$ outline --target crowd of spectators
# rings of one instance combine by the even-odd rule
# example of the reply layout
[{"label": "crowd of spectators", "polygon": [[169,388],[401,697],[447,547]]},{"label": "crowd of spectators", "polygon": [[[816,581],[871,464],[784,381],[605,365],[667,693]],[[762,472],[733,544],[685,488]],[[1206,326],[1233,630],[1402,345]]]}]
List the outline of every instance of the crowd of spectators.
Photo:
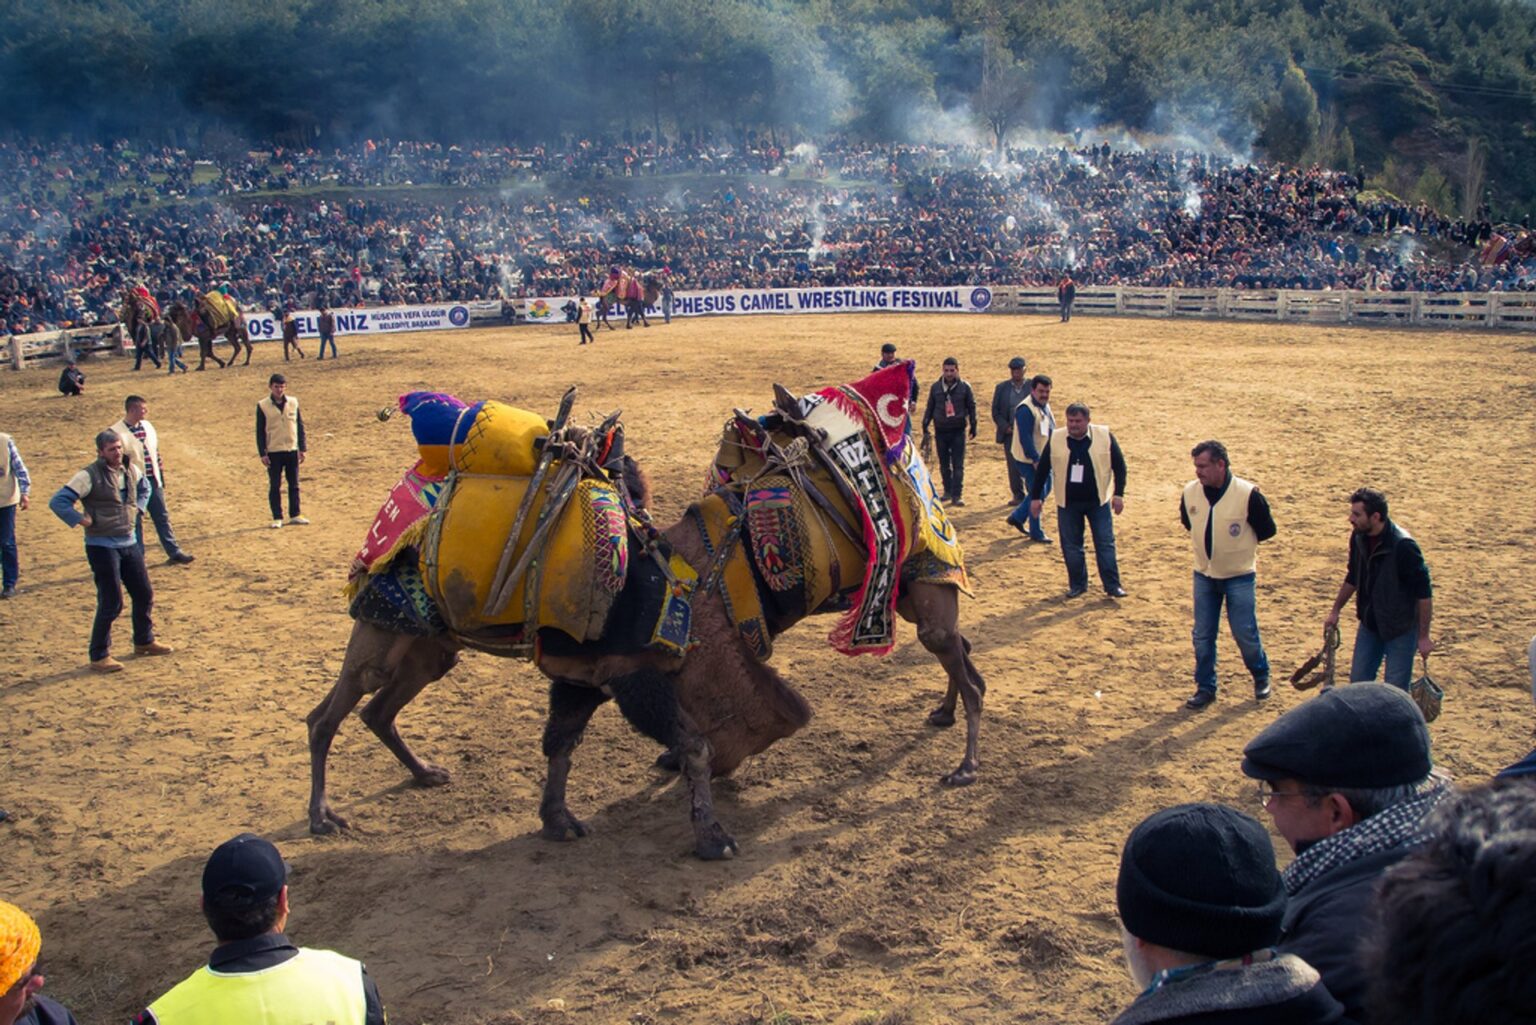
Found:
[{"label": "crowd of spectators", "polygon": [[[142,281],[164,301],[227,284],[247,307],[397,304],[563,295],[592,289],[615,263],[649,271],[668,266],[678,290],[836,285],[1050,284],[1068,270],[1081,285],[1454,291],[1536,289],[1531,237],[1487,220],[1457,220],[1362,189],[1357,176],[1338,171],[1244,163],[1197,153],[1113,149],[1107,144],[995,154],[975,147],[880,145],[838,139],[788,148],[756,135],[742,148],[708,140],[662,146],[591,140],[522,149],[371,140],[345,151],[272,149],[214,161],[177,148],[133,149],[130,144],[53,146],[0,144],[0,334],[112,321],[123,285]],[[655,178],[632,188],[613,185],[621,178]]]}]

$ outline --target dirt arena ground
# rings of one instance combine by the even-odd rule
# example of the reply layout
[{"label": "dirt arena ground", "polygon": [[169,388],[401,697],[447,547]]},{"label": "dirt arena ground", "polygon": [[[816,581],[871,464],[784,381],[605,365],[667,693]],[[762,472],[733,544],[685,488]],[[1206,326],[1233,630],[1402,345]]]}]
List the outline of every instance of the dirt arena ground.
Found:
[{"label": "dirt arena ground", "polygon": [[[1238,764],[1243,743],[1303,697],[1280,683],[1319,644],[1321,619],[1343,573],[1348,492],[1377,484],[1424,547],[1437,585],[1433,669],[1450,694],[1433,734],[1440,766],[1476,782],[1531,748],[1533,720],[1522,655],[1536,623],[1536,594],[1526,581],[1535,526],[1536,339],[1522,336],[1079,318],[816,316],[697,320],[603,335],[590,349],[553,327],[343,340],[340,362],[281,364],[273,344],[259,345],[252,367],[168,378],[113,361],[91,365],[87,397],[62,400],[49,370],[0,374],[0,428],[15,435],[33,477],[33,508],[19,516],[23,593],[0,606],[9,657],[0,686],[0,804],[18,817],[0,828],[0,893],[39,915],[49,989],[89,1023],[121,1020],[196,967],[212,945],[197,910],[200,864],[215,843],[248,828],[276,840],[292,864],[293,936],[365,959],[397,1023],[552,1022],[1104,1022],[1134,996],[1120,958],[1113,889],[1119,850],[1131,825],[1159,806],[1210,799],[1260,812]],[[766,408],[774,380],[798,392],[862,375],[887,339],[917,360],[925,385],[953,353],[984,404],[1013,353],[1056,379],[1055,408],[1082,399],[1118,436],[1129,459],[1129,497],[1116,529],[1128,600],[1067,600],[1058,549],[1026,545],[1005,523],[1005,469],[987,423],[967,462],[967,505],[956,517],[979,592],[961,616],[988,684],[981,782],[958,793],[935,784],[959,760],[962,735],[923,726],[944,679],[905,623],[893,657],[849,660],[824,645],[828,619],[800,625],[777,645],[776,663],[816,707],[814,722],[716,787],[717,809],[743,850],[730,864],[694,861],[684,788],[650,768],[656,750],[604,708],[577,754],[570,803],[595,834],[569,846],[536,837],[545,683],[529,665],[474,654],[402,715],[403,732],[456,777],[447,789],[419,790],[356,718],[346,724],[331,757],[332,797],[356,828],[338,839],[307,835],[305,713],[332,686],[350,626],[339,592],[348,560],[387,490],[415,457],[404,418],[382,425],[373,414],[402,392],[424,387],[551,412],[566,385],[580,385],[579,417],[624,407],[630,450],[650,469],[664,523],[693,497],[731,407]],[[147,395],[169,469],[171,514],[195,566],[169,567],[152,547],[158,633],[179,651],[102,679],[85,671],[93,592],[80,541],[46,510],[48,497],[92,456],[92,433],[116,419],[127,392]],[[1191,685],[1190,553],[1175,513],[1193,442],[1214,435],[1230,445],[1236,471],[1262,484],[1281,529],[1260,555],[1260,621],[1276,673],[1276,698],[1257,707],[1229,635],[1221,638],[1222,700],[1203,714],[1182,709]],[[302,402],[311,445],[303,489],[311,527],[270,530],[250,408],[279,367]],[[126,614],[116,629],[117,652],[132,651]]]}]

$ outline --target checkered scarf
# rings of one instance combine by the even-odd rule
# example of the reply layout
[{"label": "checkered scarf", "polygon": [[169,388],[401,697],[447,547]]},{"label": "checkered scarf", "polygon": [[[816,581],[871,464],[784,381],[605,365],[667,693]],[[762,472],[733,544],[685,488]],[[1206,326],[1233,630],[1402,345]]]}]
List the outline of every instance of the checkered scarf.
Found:
[{"label": "checkered scarf", "polygon": [[1392,806],[1351,827],[1311,845],[1288,866],[1282,874],[1287,893],[1293,896],[1321,875],[1378,852],[1400,846],[1426,842],[1430,836],[1423,822],[1437,804],[1451,792],[1450,782],[1445,776],[1431,775],[1415,797]]}]

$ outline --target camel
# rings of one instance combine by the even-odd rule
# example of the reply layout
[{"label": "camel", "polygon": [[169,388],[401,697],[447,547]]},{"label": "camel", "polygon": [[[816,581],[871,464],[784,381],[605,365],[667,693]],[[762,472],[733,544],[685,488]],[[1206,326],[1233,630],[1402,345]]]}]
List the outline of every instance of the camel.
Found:
[{"label": "camel", "polygon": [[[610,307],[622,305],[626,313],[626,328],[631,329],[637,321],[645,327],[649,326],[646,310],[659,300],[661,292],[660,284],[654,276],[647,276],[643,283],[643,295],[617,296],[618,288],[611,288],[599,297],[600,303],[607,301]],[[623,287],[627,288],[634,279],[625,279]]]},{"label": "camel", "polygon": [[[205,369],[206,360],[211,358],[222,368],[234,366],[243,348],[245,355],[244,365],[249,365],[252,353],[252,345],[242,318],[236,317],[216,330],[211,327],[208,314],[200,301],[195,315],[184,303],[178,302],[170,306],[169,315],[176,324],[185,339],[197,338],[199,348],[199,371]],[[234,349],[228,361],[221,360],[214,352],[214,345],[220,338],[229,341]]]},{"label": "camel", "polygon": [[[539,810],[544,838],[563,842],[588,835],[589,829],[566,805],[566,785],[574,752],[594,711],[611,698],[631,724],[666,748],[657,764],[680,769],[690,788],[695,855],[707,861],[736,855],[739,846],[714,815],[710,778],[730,773],[747,757],[794,733],[810,719],[810,706],[778,672],[752,655],[729,615],[721,587],[710,588],[708,576],[693,597],[691,634],[699,643],[682,656],[609,650],[603,641],[580,643],[557,631],[542,630],[538,669],[550,679],[548,713],[542,740],[548,771]],[[451,670],[467,643],[451,634],[424,636],[395,634],[358,619],[354,625],[337,682],[307,716],[312,783],[308,812],[311,833],[327,835],[350,825],[327,801],[326,770],[329,751],[340,725],[365,696],[373,695],[359,716],[422,786],[448,784],[450,772],[418,757],[396,729],[395,718],[425,687]],[[957,699],[963,700],[967,727],[964,754],[958,767],[940,778],[944,786],[967,786],[979,772],[979,732],[985,683],[970,658],[970,645],[959,629],[959,598],[955,587],[920,580],[903,571],[896,609],[901,618],[916,624],[919,640],[939,661],[949,678],[945,696],[926,721],[939,728],[954,724]],[[673,551],[695,568],[710,566],[712,557],[688,513],[658,534]],[[632,512],[649,524],[650,491],[638,466],[626,455],[623,477]],[[769,613],[767,630],[774,637],[793,626],[805,613]],[[843,579],[862,580],[862,567],[849,565]]]}]

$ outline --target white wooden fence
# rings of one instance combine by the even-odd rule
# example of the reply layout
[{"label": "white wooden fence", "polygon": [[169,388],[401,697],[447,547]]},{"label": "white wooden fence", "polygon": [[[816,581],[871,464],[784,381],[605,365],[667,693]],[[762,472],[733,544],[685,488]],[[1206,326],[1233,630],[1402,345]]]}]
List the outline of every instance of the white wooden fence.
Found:
[{"label": "white wooden fence", "polygon": [[18,370],[33,366],[58,365],[70,354],[77,358],[98,354],[126,354],[128,350],[124,331],[120,323],[90,327],[59,330],[20,335],[0,336],[0,342],[8,352],[11,369]]},{"label": "white wooden fence", "polygon": [[[1107,288],[1082,286],[1078,289],[1073,313],[1087,315],[1177,317],[1362,325],[1422,326],[1440,328],[1462,327],[1536,330],[1536,292],[1453,293],[1195,289]],[[1055,314],[1059,308],[1054,288],[993,287],[991,312],[1009,314]]]},{"label": "white wooden fence", "polygon": [[[1073,313],[1091,316],[1184,317],[1276,322],[1498,329],[1536,331],[1536,292],[1454,293],[1196,289],[1167,289],[1085,286],[1078,289]],[[0,337],[0,345],[8,349],[12,369],[56,363],[64,358],[66,349],[78,356],[128,352],[127,341],[120,325],[110,325]],[[1054,288],[992,286],[990,314],[1057,314],[1058,306]],[[474,312],[477,323],[494,308],[499,317],[501,303],[482,303]]]}]

